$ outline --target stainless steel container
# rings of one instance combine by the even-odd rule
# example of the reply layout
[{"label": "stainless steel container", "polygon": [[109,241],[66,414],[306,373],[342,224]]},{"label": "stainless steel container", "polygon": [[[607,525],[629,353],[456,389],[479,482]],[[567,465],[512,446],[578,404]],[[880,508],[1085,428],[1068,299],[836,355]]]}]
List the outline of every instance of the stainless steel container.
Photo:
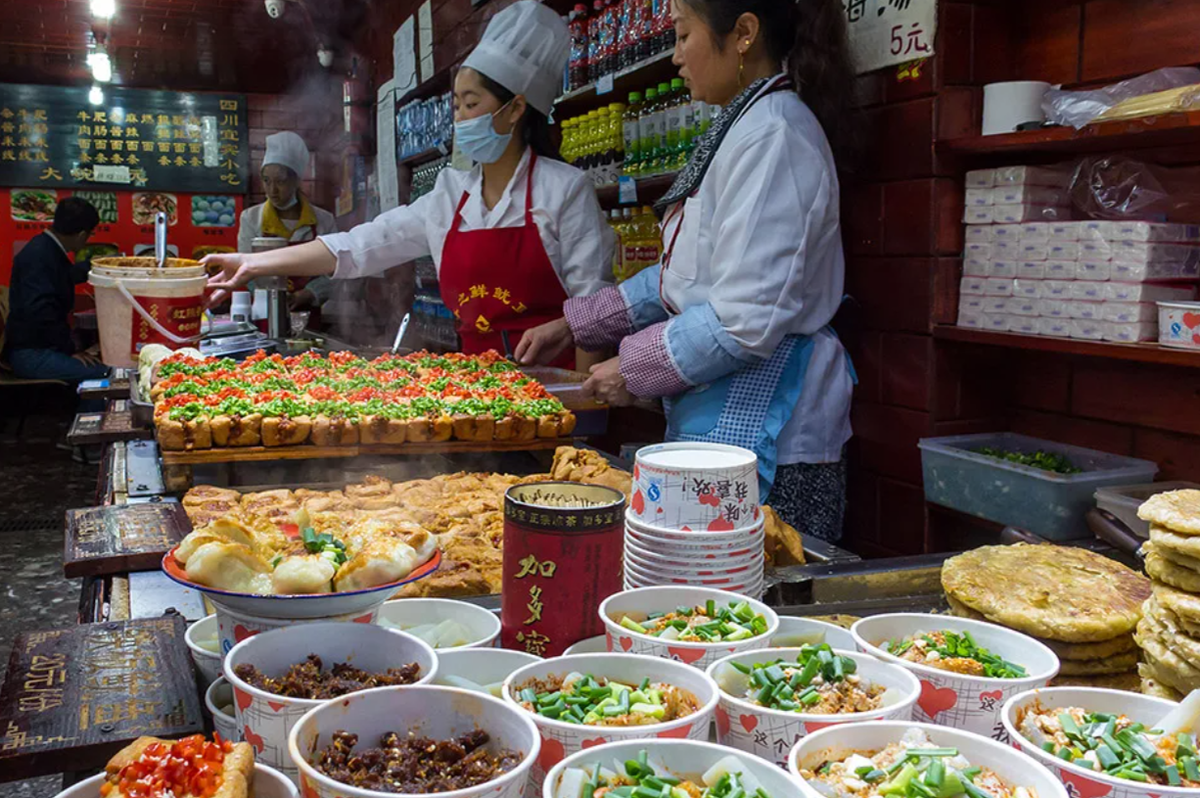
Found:
[{"label": "stainless steel container", "polygon": [[[269,277],[255,279],[256,289],[267,291],[267,334],[270,339],[283,340],[290,336],[288,282],[287,277]],[[278,237],[257,237],[252,240],[251,247],[254,253],[265,252],[286,247],[290,244],[286,239]]]}]

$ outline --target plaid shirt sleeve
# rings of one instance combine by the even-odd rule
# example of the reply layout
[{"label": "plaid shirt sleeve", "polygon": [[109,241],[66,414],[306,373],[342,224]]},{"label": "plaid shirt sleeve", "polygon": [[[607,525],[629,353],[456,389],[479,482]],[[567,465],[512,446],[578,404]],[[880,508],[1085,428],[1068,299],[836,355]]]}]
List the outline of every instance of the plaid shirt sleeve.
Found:
[{"label": "plaid shirt sleeve", "polygon": [[590,296],[570,298],[564,304],[564,314],[578,346],[587,351],[596,351],[616,344],[634,331],[623,295],[614,287],[608,287]]},{"label": "plaid shirt sleeve", "polygon": [[625,338],[620,345],[620,371],[625,378],[628,391],[639,398],[652,398],[677,395],[692,387],[686,380],[672,358],[667,345],[667,329],[670,322],[660,322]]}]

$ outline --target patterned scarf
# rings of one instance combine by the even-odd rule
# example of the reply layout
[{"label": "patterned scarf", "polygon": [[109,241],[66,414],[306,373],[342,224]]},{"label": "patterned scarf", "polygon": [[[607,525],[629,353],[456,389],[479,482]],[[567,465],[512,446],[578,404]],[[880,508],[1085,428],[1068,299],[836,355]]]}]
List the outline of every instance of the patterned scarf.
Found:
[{"label": "patterned scarf", "polygon": [[714,120],[709,131],[699,138],[694,151],[685,167],[678,175],[671,188],[653,207],[661,221],[669,207],[691,196],[702,182],[721,144],[743,112],[774,77],[759,79],[745,89],[729,104],[725,106]]}]

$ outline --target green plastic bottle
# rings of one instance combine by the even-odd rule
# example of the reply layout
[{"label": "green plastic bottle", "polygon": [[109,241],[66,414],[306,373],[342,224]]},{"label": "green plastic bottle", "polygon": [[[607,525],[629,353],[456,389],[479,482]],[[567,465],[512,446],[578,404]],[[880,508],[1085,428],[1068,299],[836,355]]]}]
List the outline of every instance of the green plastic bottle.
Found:
[{"label": "green plastic bottle", "polygon": [[675,157],[674,169],[678,170],[683,168],[689,159],[694,146],[696,135],[696,123],[693,104],[690,94],[681,78],[677,78],[672,80],[672,89],[676,99],[676,112],[679,118],[679,144]]},{"label": "green plastic bottle", "polygon": [[623,133],[625,152],[622,173],[627,176],[637,176],[640,160],[641,135],[640,130],[640,118],[642,111],[642,94],[638,92],[630,92],[628,105],[623,116]]},{"label": "green plastic bottle", "polygon": [[658,140],[657,123],[661,120],[661,116],[656,118],[654,111],[657,104],[657,89],[650,88],[645,91],[645,101],[643,105],[639,122],[640,139],[638,175],[647,175],[651,173]]},{"label": "green plastic bottle", "polygon": [[668,120],[670,115],[671,99],[671,87],[669,82],[659,83],[657,91],[658,97],[656,108],[661,121],[658,124],[658,140],[651,172],[657,174],[670,169],[670,148],[668,138]]}]

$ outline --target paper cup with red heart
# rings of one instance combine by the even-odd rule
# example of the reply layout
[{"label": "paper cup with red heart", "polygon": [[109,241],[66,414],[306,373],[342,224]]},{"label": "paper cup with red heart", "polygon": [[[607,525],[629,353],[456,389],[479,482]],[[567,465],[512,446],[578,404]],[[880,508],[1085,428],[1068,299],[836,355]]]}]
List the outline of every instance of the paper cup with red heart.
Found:
[{"label": "paper cup with red heart", "polygon": [[488,734],[487,750],[497,753],[505,749],[521,755],[520,763],[500,776],[470,787],[436,793],[441,798],[522,798],[528,783],[530,770],[539,757],[540,741],[537,729],[528,713],[497,698],[473,691],[430,685],[407,687],[386,687],[354,693],[342,699],[326,702],[306,713],[294,727],[288,739],[288,751],[299,769],[299,782],[303,798],[395,798],[397,793],[382,792],[341,783],[319,771],[312,764],[331,743],[334,733],[344,730],[359,736],[355,751],[379,747],[381,736],[391,732],[404,736],[410,733],[437,741],[452,739],[480,729]]},{"label": "paper cup with red heart", "polygon": [[834,651],[855,661],[857,668],[854,675],[862,689],[883,688],[878,707],[868,711],[837,714],[823,714],[792,712],[764,707],[745,696],[752,688],[749,676],[736,669],[734,663],[745,667],[780,661],[795,663],[802,652],[800,648],[783,648],[738,653],[721,659],[709,666],[707,673],[717,684],[720,691],[715,717],[718,743],[774,762],[785,768],[787,753],[801,738],[827,727],[841,724],[880,720],[910,720],[921,687],[915,676],[897,665],[885,663],[862,652]]},{"label": "paper cup with red heart", "polygon": [[224,662],[224,675],[233,688],[236,718],[245,740],[254,746],[257,760],[295,775],[295,767],[288,754],[288,734],[303,715],[324,701],[276,695],[253,686],[236,674],[240,665],[252,665],[266,677],[283,677],[293,665],[304,663],[310,653],[321,657],[324,672],[339,663],[349,663],[364,671],[378,673],[416,662],[420,667],[419,685],[429,682],[437,676],[438,660],[433,649],[417,637],[371,624],[339,623],[307,623],[261,633],[242,641],[229,652]]},{"label": "paper cup with red heart", "polygon": [[[1127,717],[1154,729],[1159,721],[1177,705],[1171,701],[1119,690],[1095,688],[1060,687],[1032,690],[1021,693],[1008,700],[1002,709],[1002,722],[1011,739],[1018,748],[1045,766],[1062,781],[1073,798],[1181,798],[1198,794],[1195,789],[1120,779],[1064,761],[1042,749],[1039,744],[1025,736],[1021,729],[1028,728],[1027,713],[1038,708],[1043,712],[1077,706],[1087,711]],[[1174,730],[1166,730],[1174,740]]]},{"label": "paper cup with red heart", "polygon": [[644,725],[611,726],[572,724],[530,712],[541,738],[541,753],[531,772],[531,787],[539,791],[546,773],[563,759],[580,751],[607,743],[634,740],[679,739],[707,740],[718,697],[717,685],[703,671],[678,663],[652,657],[608,653],[564,656],[532,664],[515,671],[505,682],[503,690],[505,700],[517,707],[521,706],[519,695],[522,689],[533,688],[538,683],[562,678],[574,673],[636,686],[645,681],[670,685],[688,692],[695,698],[697,711],[672,720]]},{"label": "paper cup with red heart", "polygon": [[909,732],[920,731],[935,746],[955,749],[971,765],[991,770],[1014,791],[1020,786],[1038,798],[1069,798],[1067,791],[1051,772],[1029,756],[1004,743],[962,730],[912,721],[882,721],[833,726],[813,733],[801,739],[788,755],[788,771],[799,780],[803,798],[824,798],[831,791],[829,785],[814,786],[805,779],[827,762],[841,762],[853,753],[869,757],[902,740]]},{"label": "paper cup with red heart", "polygon": [[382,603],[374,607],[352,613],[324,617],[287,619],[257,616],[244,613],[216,603],[216,622],[221,651],[227,654],[237,645],[247,639],[261,633],[290,626],[317,623],[341,622],[363,624],[376,624],[382,607]]},{"label": "paper cup with red heart", "polygon": [[694,442],[675,442],[644,447],[636,453],[630,508],[631,515],[639,522],[672,529],[723,532],[754,526],[762,519],[760,504],[756,454],[748,450],[723,444]]},{"label": "paper cup with red heart", "polygon": [[[730,654],[767,648],[779,625],[779,618],[773,609],[754,598],[741,594],[708,588],[679,586],[675,587],[647,587],[629,590],[611,596],[600,605],[599,611],[609,639],[609,650],[660,657],[675,660],[704,670],[714,662]],[[702,643],[663,639],[652,635],[637,633],[620,624],[624,617],[641,624],[653,613],[669,613],[682,606],[689,607],[705,605],[710,599],[719,607],[726,607],[733,603],[748,601],[753,611],[767,619],[767,630],[763,634],[735,642]]]},{"label": "paper cup with red heart", "polygon": [[[963,618],[919,613],[896,613],[869,617],[856,622],[851,630],[860,649],[887,662],[898,664],[912,672],[920,680],[921,692],[914,710],[914,719],[965,730],[1007,742],[1007,736],[999,714],[1005,702],[1013,696],[1033,688],[1044,687],[1059,671],[1060,663],[1053,651],[1033,638],[1002,626]],[[1025,669],[1026,677],[1007,679],[966,675],[936,668],[928,663],[915,663],[889,654],[880,645],[889,642],[901,642],[915,635],[942,631],[968,632],[978,646]]]},{"label": "paper cup with red heart", "polygon": [[1159,343],[1166,346],[1191,349],[1200,349],[1200,302],[1172,302],[1162,301],[1157,303],[1159,324]]}]

